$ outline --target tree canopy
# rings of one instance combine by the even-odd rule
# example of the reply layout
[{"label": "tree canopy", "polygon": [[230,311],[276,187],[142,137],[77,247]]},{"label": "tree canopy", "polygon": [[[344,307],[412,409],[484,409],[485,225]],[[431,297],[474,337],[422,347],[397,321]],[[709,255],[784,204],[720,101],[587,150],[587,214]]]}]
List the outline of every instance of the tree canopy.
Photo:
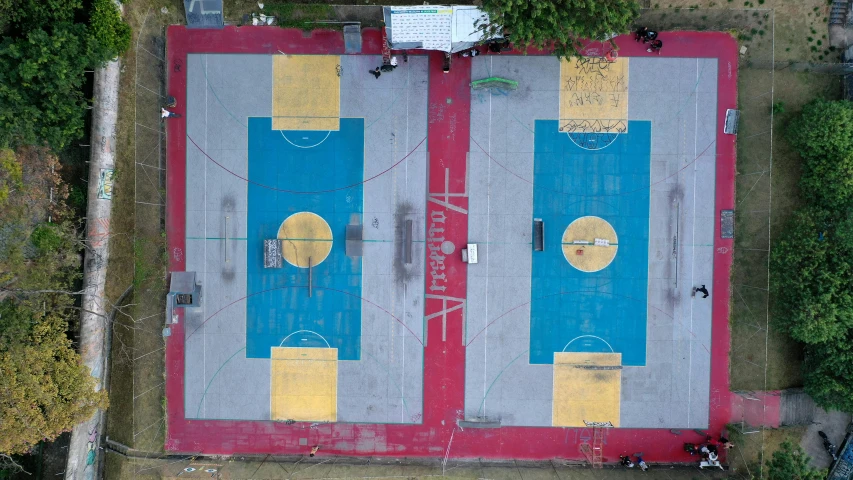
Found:
[{"label": "tree canopy", "polygon": [[0,14],[6,12],[7,31],[0,43],[0,146],[25,144],[36,145],[47,144],[58,150],[83,134],[84,119],[89,102],[83,93],[86,70],[94,68],[124,52],[129,47],[131,32],[129,27],[121,18],[117,8],[111,0],[93,0],[90,23],[73,23],[82,15],[82,0],[14,0],[5,3],[0,0]]},{"label": "tree canopy", "polygon": [[554,53],[562,57],[576,55],[584,40],[597,40],[608,38],[613,34],[627,33],[639,12],[639,6],[635,0],[483,0],[482,7],[490,16],[490,24],[481,27],[489,34],[504,33],[509,36],[516,47],[524,49],[529,46],[545,49],[553,49]]},{"label": "tree canopy", "polygon": [[828,101],[820,99],[806,105],[801,114],[793,120],[788,129],[787,136],[790,142],[803,158],[803,173],[800,180],[800,186],[803,196],[808,200],[829,208],[846,208],[853,205],[853,102],[845,101]]},{"label": "tree canopy", "polygon": [[81,362],[66,334],[70,318],[76,315],[74,296],[62,292],[69,291],[80,277],[80,238],[70,208],[66,206],[67,189],[60,179],[61,167],[56,156],[44,147],[20,147],[17,153],[0,149],[0,187],[8,187],[9,193],[0,203],[0,453],[9,454],[26,452],[39,441],[50,439],[91,415],[96,407],[105,405],[106,399],[104,392],[95,392],[94,380]]},{"label": "tree canopy", "polygon": [[771,254],[771,283],[774,324],[804,345],[805,360],[803,368],[805,390],[821,407],[849,410],[853,408],[853,296],[850,286],[853,278],[853,162],[853,102],[816,100],[805,106],[801,114],[792,121],[787,130],[788,139],[803,158],[803,172],[800,182],[804,205],[796,210],[774,244]]},{"label": "tree canopy", "polygon": [[794,445],[786,440],[781,444],[780,449],[774,452],[771,459],[768,463],[768,480],[823,480],[826,474],[825,472],[814,469],[809,466],[810,458],[799,445]]},{"label": "tree canopy", "polygon": [[778,323],[785,326],[792,338],[807,344],[820,344],[830,342],[845,335],[853,326],[853,295],[849,284],[853,276],[853,220],[846,213],[837,215],[819,208],[811,207],[797,211],[773,249],[771,268],[775,273],[772,283],[777,310],[775,317]]},{"label": "tree canopy", "polygon": [[51,312],[38,316],[34,310],[19,307],[9,299],[0,303],[0,453],[25,453],[41,440],[52,439],[93,414],[96,408],[106,406],[106,395],[104,391],[95,392],[95,382],[88,369],[80,364],[79,356],[71,347],[71,343],[65,334],[65,319]]}]

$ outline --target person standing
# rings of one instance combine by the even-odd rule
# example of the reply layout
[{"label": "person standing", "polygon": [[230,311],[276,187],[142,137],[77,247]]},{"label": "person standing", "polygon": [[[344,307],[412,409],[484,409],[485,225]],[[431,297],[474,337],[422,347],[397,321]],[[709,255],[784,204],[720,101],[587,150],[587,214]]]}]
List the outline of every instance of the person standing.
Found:
[{"label": "person standing", "polygon": [[370,75],[371,74],[377,79],[381,76],[381,72],[380,67],[376,67],[376,69],[374,70],[369,70]]}]

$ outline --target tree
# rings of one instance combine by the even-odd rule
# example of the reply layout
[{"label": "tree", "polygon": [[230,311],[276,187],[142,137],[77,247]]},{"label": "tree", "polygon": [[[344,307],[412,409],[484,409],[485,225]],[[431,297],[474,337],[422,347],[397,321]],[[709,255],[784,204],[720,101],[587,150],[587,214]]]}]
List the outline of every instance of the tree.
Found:
[{"label": "tree", "polygon": [[[21,32],[37,28],[49,28],[53,25],[73,21],[78,10],[82,8],[82,0],[7,0],[6,7],[9,22],[17,32]],[[0,1],[0,6],[5,2]]]},{"label": "tree", "polygon": [[122,54],[129,48],[132,34],[130,26],[123,20],[117,7],[112,0],[93,0],[90,21],[90,31],[93,38],[105,51],[104,56],[108,58],[114,58]]},{"label": "tree", "polygon": [[804,159],[800,185],[804,198],[828,208],[843,209],[853,205],[853,101],[829,101],[818,99],[807,104],[800,115],[793,120],[787,130],[787,138]]},{"label": "tree", "polygon": [[553,48],[555,54],[562,57],[575,56],[583,45],[581,40],[609,38],[613,34],[627,33],[639,12],[639,6],[635,0],[483,0],[482,7],[490,16],[490,24],[480,26],[488,36],[507,33],[517,48],[525,49],[529,46],[545,49]]},{"label": "tree", "polygon": [[52,439],[92,415],[97,408],[105,408],[107,403],[106,391],[95,391],[95,381],[88,369],[80,363],[80,357],[71,347],[71,343],[64,331],[66,324],[62,317],[49,310],[47,314],[41,314],[8,300],[0,302],[0,453],[13,454],[25,453],[40,441]]},{"label": "tree", "polygon": [[846,215],[842,216],[817,207],[810,207],[796,212],[774,247],[771,256],[771,286],[774,297],[774,320],[796,340],[811,345],[827,343],[843,337],[853,328],[853,296],[850,289],[850,280],[853,276],[853,217]]},{"label": "tree", "polygon": [[786,440],[781,444],[780,449],[774,452],[771,459],[768,463],[768,476],[769,480],[823,480],[826,474],[825,472],[814,469],[809,466],[810,459],[799,445],[794,445]]},{"label": "tree", "polygon": [[853,411],[853,351],[850,346],[853,339],[853,333],[849,332],[834,342],[820,345],[811,345],[806,347],[804,367],[804,389],[822,408],[846,411]]},{"label": "tree", "polygon": [[98,57],[94,43],[88,34],[84,24],[66,24],[53,26],[51,34],[40,28],[29,31],[24,38],[5,37],[0,45],[0,144],[19,142],[38,145],[46,142],[55,149],[62,149],[70,140],[82,136],[87,102],[82,93],[85,69],[104,60]]}]

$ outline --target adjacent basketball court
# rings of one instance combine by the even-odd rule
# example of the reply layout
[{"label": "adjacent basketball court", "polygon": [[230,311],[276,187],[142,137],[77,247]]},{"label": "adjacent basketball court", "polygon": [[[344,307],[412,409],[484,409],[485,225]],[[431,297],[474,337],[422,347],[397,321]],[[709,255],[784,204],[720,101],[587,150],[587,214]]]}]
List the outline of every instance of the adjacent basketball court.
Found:
[{"label": "adjacent basketball court", "polygon": [[[454,60],[450,73],[443,73],[441,55],[413,50],[397,68],[376,78],[367,72],[382,64],[379,32],[363,32],[363,51],[348,53],[339,32],[315,33],[313,39],[292,31],[261,27],[200,32],[178,27],[169,31],[170,89],[185,117],[169,124],[169,243],[172,271],[194,272],[202,290],[199,307],[176,308],[167,345],[169,450],[212,453],[299,453],[319,443],[326,454],[516,458],[579,458],[599,427],[609,427],[602,437],[614,449],[650,441],[657,461],[679,459],[679,442],[670,429],[719,429],[728,419],[728,285],[731,240],[720,238],[720,210],[733,208],[734,137],[721,133],[725,108],[735,108],[736,42],[722,34],[673,33],[664,56],[650,55],[628,38],[618,38],[622,55],[614,62],[605,62],[601,45],[589,45],[580,60],[514,52]],[[708,299],[692,296],[693,288],[704,284],[712,293]]]}]

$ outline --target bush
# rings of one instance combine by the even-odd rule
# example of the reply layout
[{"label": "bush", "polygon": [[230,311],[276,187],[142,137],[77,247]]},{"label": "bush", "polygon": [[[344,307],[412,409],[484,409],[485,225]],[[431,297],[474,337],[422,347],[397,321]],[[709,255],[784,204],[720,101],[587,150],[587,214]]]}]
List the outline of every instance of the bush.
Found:
[{"label": "bush", "polygon": [[787,138],[803,158],[803,172],[800,183],[803,196],[816,204],[831,209],[846,209],[853,204],[853,102],[816,100],[806,105],[801,115],[794,119],[787,130]]},{"label": "bush", "polygon": [[35,228],[30,238],[33,245],[38,251],[40,254],[56,252],[63,245],[63,238],[55,225],[51,224],[42,224]]},{"label": "bush", "polygon": [[781,444],[780,449],[773,453],[771,460],[768,463],[768,480],[822,480],[827,473],[813,469],[809,465],[810,459],[799,445],[793,445],[787,440]]},{"label": "bush", "polygon": [[796,212],[773,249],[771,256],[771,286],[774,297],[774,320],[794,339],[807,344],[822,344],[844,337],[853,326],[853,296],[850,291],[850,280],[853,276],[853,220],[847,215],[842,216],[817,207],[810,207]]},{"label": "bush", "polygon": [[112,0],[93,0],[90,23],[90,32],[94,40],[104,51],[105,58],[114,58],[124,53],[130,46],[132,34],[130,26],[123,20],[117,7]]}]

